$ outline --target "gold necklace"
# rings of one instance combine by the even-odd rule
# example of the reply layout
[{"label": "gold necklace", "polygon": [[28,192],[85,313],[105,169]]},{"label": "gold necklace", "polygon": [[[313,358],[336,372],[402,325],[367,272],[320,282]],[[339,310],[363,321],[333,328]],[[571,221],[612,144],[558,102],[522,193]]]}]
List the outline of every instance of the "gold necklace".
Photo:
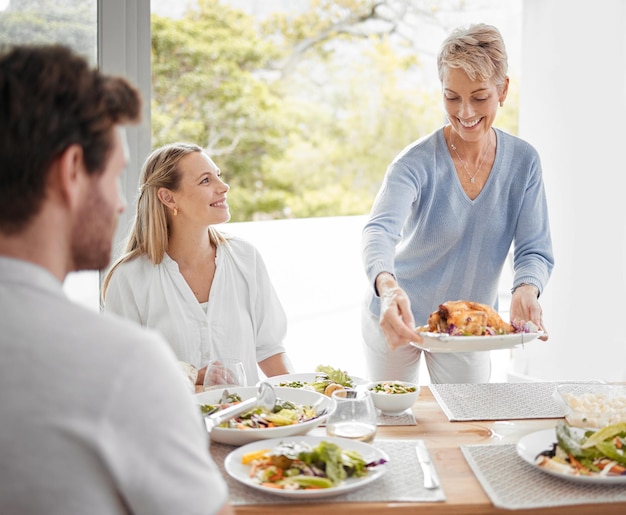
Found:
[{"label": "gold necklace", "polygon": [[481,160],[473,175],[470,174],[464,161],[459,154],[456,147],[452,141],[452,130],[450,133],[450,146],[455,153],[461,163],[469,178],[471,184],[475,183],[475,178],[482,166],[487,155],[490,144],[490,140],[489,139],[488,144],[484,152]]}]

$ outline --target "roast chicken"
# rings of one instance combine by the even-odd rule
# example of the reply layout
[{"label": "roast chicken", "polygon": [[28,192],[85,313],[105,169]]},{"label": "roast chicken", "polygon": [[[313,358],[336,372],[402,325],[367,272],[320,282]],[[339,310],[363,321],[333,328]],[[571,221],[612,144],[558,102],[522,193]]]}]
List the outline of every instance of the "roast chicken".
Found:
[{"label": "roast chicken", "polygon": [[449,301],[439,305],[439,309],[429,315],[428,325],[418,327],[417,332],[430,332],[447,333],[454,336],[476,336],[510,334],[516,332],[512,325],[503,321],[497,312],[490,306],[476,302],[460,301]]}]

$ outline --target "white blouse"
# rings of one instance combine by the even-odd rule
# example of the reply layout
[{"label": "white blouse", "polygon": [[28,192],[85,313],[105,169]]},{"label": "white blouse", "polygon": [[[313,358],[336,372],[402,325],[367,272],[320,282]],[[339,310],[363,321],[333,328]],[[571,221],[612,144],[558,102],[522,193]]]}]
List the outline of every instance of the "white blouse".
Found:
[{"label": "white blouse", "polygon": [[264,262],[254,246],[242,239],[230,236],[225,244],[218,245],[216,253],[216,269],[206,309],[197,300],[179,270],[177,263],[166,254],[161,264],[154,266],[145,255],[120,265],[113,274],[107,291],[104,310],[118,314],[160,331],[169,343],[179,360],[188,362],[199,368],[204,367],[212,358],[234,358],[242,360],[245,366],[248,384],[253,385],[259,380],[257,363],[279,353],[285,352],[283,341],[286,335],[287,323],[285,312],[272,285]]}]

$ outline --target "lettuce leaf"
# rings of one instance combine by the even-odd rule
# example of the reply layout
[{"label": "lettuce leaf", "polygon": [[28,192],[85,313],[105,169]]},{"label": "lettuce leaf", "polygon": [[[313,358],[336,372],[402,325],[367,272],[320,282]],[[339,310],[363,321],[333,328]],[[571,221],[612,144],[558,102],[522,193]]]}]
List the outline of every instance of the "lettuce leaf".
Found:
[{"label": "lettuce leaf", "polygon": [[348,374],[338,369],[333,368],[329,366],[320,365],[316,368],[316,372],[319,372],[325,374],[331,382],[342,385],[346,387],[353,387],[354,383]]},{"label": "lettuce leaf", "polygon": [[334,484],[338,484],[349,476],[361,477],[368,473],[366,463],[358,452],[353,450],[344,450],[334,443],[323,441],[309,452],[305,451],[300,453],[298,458],[310,466],[314,466],[324,470],[326,477],[331,480]]}]

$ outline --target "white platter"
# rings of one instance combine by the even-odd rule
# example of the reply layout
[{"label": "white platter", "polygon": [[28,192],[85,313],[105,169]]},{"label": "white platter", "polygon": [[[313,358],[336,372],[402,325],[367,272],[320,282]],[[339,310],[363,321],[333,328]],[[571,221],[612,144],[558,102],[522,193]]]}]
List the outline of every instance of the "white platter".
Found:
[{"label": "white platter", "polygon": [[537,469],[554,476],[571,481],[592,484],[626,484],[626,475],[605,477],[601,476],[580,476],[561,473],[557,471],[538,466],[535,462],[536,457],[541,453],[552,448],[553,444],[557,442],[556,434],[554,429],[548,429],[529,434],[519,440],[516,446],[517,454],[528,463]]},{"label": "white platter", "polygon": [[[289,383],[297,381],[310,384],[314,382],[319,377],[323,374],[320,372],[313,372],[311,373],[299,373],[280,375],[264,379],[264,381],[269,382],[274,386],[278,386],[282,383]],[[349,375],[355,386],[360,386],[367,385],[369,382],[364,379],[350,375]]]},{"label": "white platter", "polygon": [[422,350],[434,353],[487,351],[511,348],[534,340],[539,337],[542,333],[538,332],[530,333],[518,333],[502,335],[486,336],[452,336],[445,333],[424,332],[420,333],[424,339],[423,343],[419,343],[411,342],[412,345]]},{"label": "white platter", "polygon": [[[385,473],[389,465],[389,456],[381,450],[368,444],[343,438],[328,437],[303,436],[299,437],[283,438],[254,442],[239,448],[227,455],[224,464],[226,472],[236,480],[245,485],[260,491],[284,497],[299,499],[321,498],[339,495],[361,488],[378,479]],[[385,459],[387,463],[371,468],[367,476],[358,478],[349,478],[337,486],[329,488],[305,490],[286,490],[268,487],[255,483],[250,476],[250,466],[242,464],[242,456],[247,453],[264,449],[271,449],[282,443],[294,442],[299,443],[304,442],[315,448],[322,441],[335,443],[343,449],[358,451],[366,462],[370,462]]]},{"label": "white platter", "polygon": [[[276,397],[302,405],[314,406],[317,413],[325,412],[321,416],[298,424],[268,428],[255,428],[243,429],[216,427],[210,432],[211,441],[232,445],[243,445],[255,441],[286,437],[294,435],[302,435],[324,422],[335,409],[336,405],[334,399],[310,390],[275,387]],[[196,394],[195,398],[198,405],[209,404],[217,404],[224,390],[220,388]],[[238,393],[243,401],[244,400],[257,396],[258,387],[227,387],[229,393]]]}]

